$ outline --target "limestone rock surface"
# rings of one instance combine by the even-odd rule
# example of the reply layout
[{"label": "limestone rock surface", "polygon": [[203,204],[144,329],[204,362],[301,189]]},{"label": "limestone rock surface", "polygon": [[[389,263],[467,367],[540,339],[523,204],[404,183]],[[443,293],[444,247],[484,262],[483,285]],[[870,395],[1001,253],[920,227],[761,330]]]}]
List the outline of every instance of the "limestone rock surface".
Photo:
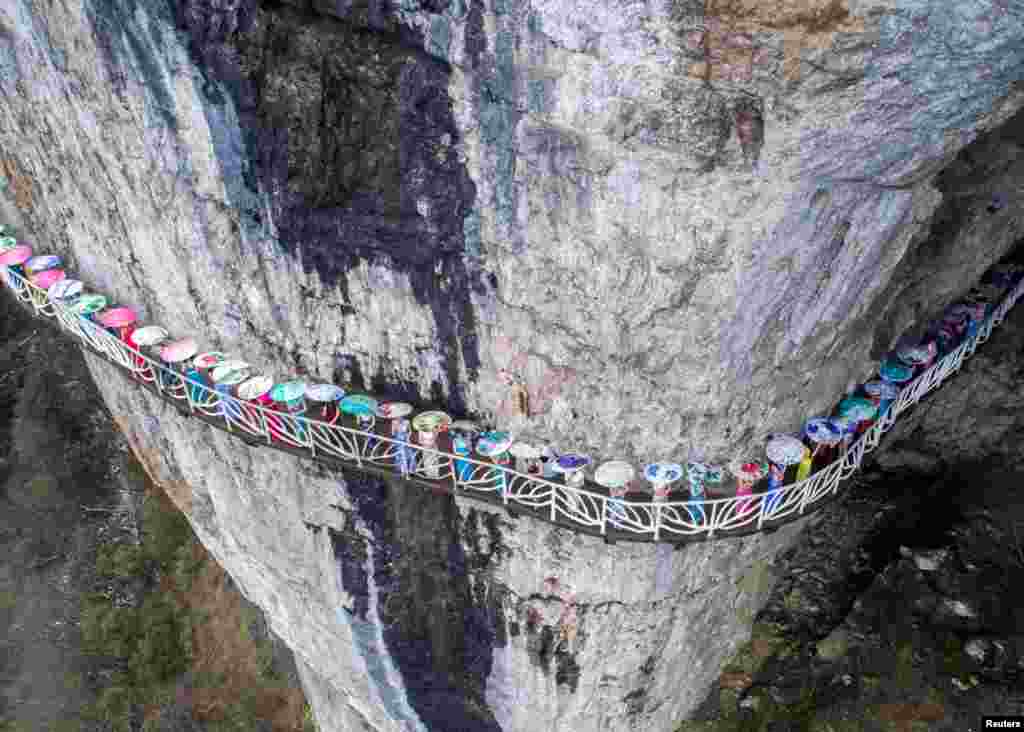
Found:
[{"label": "limestone rock surface", "polygon": [[[998,0],[930,3],[913,0],[838,3],[594,2],[561,0],[9,0],[0,5],[0,174],[32,244],[62,255],[79,277],[156,322],[283,376],[297,372],[486,418],[602,457],[679,458],[699,444],[713,461],[758,453],[764,432],[789,429],[829,406],[850,381],[863,379],[903,329],[924,322],[966,288],[1022,234],[1021,132],[1024,8]],[[203,541],[294,649],[323,729],[664,730],[696,703],[772,582],[768,565],[797,530],[671,551],[647,545],[609,547],[524,518],[514,522],[471,505],[353,476],[340,477],[193,425],[93,363],[94,373],[141,456],[187,514]],[[514,418],[508,381],[527,387],[531,415]]]}]

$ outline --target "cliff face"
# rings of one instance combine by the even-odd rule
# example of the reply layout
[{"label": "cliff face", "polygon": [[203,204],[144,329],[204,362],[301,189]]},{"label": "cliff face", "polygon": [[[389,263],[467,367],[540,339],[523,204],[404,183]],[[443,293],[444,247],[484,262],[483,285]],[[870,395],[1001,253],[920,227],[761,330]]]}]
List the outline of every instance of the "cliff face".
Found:
[{"label": "cliff face", "polygon": [[[963,291],[1022,234],[1021,127],[1024,9],[1003,2],[808,4],[482,0],[67,0],[9,0],[0,9],[0,163],[8,192],[40,248],[61,252],[81,277],[156,322],[283,375],[296,372],[475,413],[608,458],[682,457],[697,443],[715,460],[754,451],[764,431],[795,428],[803,417],[822,411],[906,329],[922,322]],[[97,368],[97,379],[152,473],[169,487],[201,538],[294,649],[324,729],[665,729],[695,703],[772,581],[766,565],[796,530],[672,551],[651,546],[614,546],[357,476],[337,477],[197,427]],[[533,415],[525,425],[513,421],[502,369],[528,387]]]}]

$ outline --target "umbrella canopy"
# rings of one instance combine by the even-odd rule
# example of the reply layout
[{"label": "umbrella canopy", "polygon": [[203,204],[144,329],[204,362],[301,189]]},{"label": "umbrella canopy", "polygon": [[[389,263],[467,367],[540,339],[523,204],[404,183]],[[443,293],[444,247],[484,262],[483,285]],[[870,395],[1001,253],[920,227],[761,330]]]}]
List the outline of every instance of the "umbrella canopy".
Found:
[{"label": "umbrella canopy", "polygon": [[690,461],[686,463],[687,475],[693,479],[710,483],[718,483],[722,481],[723,477],[721,468],[701,462],[695,461]]},{"label": "umbrella canopy", "polygon": [[240,399],[247,400],[255,400],[268,393],[274,386],[273,381],[269,376],[263,375],[258,375],[250,378],[239,385],[237,389],[237,394]]},{"label": "umbrella canopy", "polygon": [[248,378],[250,367],[248,363],[238,360],[225,360],[217,363],[211,372],[210,377],[214,383],[223,383],[227,384],[240,383],[234,380],[237,374],[244,374],[244,378]]},{"label": "umbrella canopy", "polygon": [[270,396],[274,401],[286,403],[295,401],[305,396],[307,386],[306,382],[297,380],[277,384],[270,390]]},{"label": "umbrella canopy", "polygon": [[39,272],[61,266],[62,261],[60,257],[55,255],[36,255],[27,260],[24,265],[27,272],[32,273]]},{"label": "umbrella canopy", "polygon": [[80,315],[88,315],[98,312],[106,307],[108,302],[106,296],[94,293],[82,294],[77,301],[72,307],[73,311]]},{"label": "umbrella canopy", "polygon": [[339,401],[345,396],[345,391],[336,385],[323,383],[311,384],[306,386],[305,395],[310,401],[325,403]]},{"label": "umbrella canopy", "polygon": [[597,483],[608,488],[622,488],[635,478],[635,471],[632,465],[624,461],[616,460],[603,462],[595,471],[594,478]]},{"label": "umbrella canopy", "polygon": [[168,334],[166,330],[159,326],[151,325],[135,330],[132,334],[132,340],[139,346],[154,346],[163,342],[168,338]]},{"label": "umbrella canopy", "polygon": [[844,415],[831,418],[828,420],[831,425],[843,435],[852,434],[856,434],[857,425],[857,421],[848,415]]},{"label": "umbrella canopy", "polygon": [[480,454],[486,457],[491,457],[502,454],[508,450],[514,440],[508,432],[495,431],[483,433],[477,443],[476,447],[476,451]]},{"label": "umbrella canopy", "polygon": [[449,426],[449,432],[459,433],[467,435],[475,435],[481,433],[481,428],[475,423],[468,420],[459,420],[452,422]]},{"label": "umbrella canopy", "polygon": [[226,355],[220,352],[206,352],[195,357],[192,362],[194,367],[198,369],[209,370],[226,361],[227,359]]},{"label": "umbrella canopy", "polygon": [[859,421],[873,419],[877,414],[877,405],[869,399],[863,397],[854,396],[844,398],[840,403],[837,411],[840,416],[848,416],[852,419]]},{"label": "umbrella canopy", "polygon": [[886,361],[881,367],[879,372],[882,379],[891,383],[898,384],[906,383],[912,379],[913,375],[913,371],[911,367],[892,361]]},{"label": "umbrella canopy", "polygon": [[56,282],[49,287],[47,291],[48,297],[52,300],[57,301],[75,298],[81,294],[84,286],[82,282],[74,279],[69,279],[65,278]]},{"label": "umbrella canopy", "polygon": [[404,402],[385,402],[378,405],[378,416],[384,419],[396,419],[405,417],[412,413],[413,409],[412,405]]},{"label": "umbrella canopy", "polygon": [[552,471],[564,473],[574,472],[583,468],[591,463],[591,458],[586,455],[574,453],[565,453],[560,455],[552,466]]},{"label": "umbrella canopy", "polygon": [[118,307],[106,311],[97,318],[101,325],[110,328],[121,328],[135,323],[137,318],[135,312],[129,308],[125,307]]},{"label": "umbrella canopy", "polygon": [[864,388],[865,392],[870,396],[886,400],[894,400],[900,395],[900,389],[895,384],[879,380],[876,380],[865,383]]},{"label": "umbrella canopy", "polygon": [[348,414],[356,416],[372,416],[376,414],[378,403],[376,399],[366,395],[355,394],[345,396],[341,401],[339,406],[342,412]]},{"label": "umbrella canopy", "polygon": [[26,245],[18,245],[3,252],[0,256],[0,265],[7,266],[21,265],[31,258],[33,254],[32,248]]},{"label": "umbrella canopy", "polygon": [[925,365],[931,363],[937,355],[937,344],[933,340],[926,343],[905,347],[898,350],[897,357],[900,361],[908,365],[915,366]]},{"label": "umbrella canopy", "polygon": [[417,415],[412,421],[412,428],[418,432],[433,432],[446,430],[452,421],[450,416],[443,412],[437,411],[429,411]]},{"label": "umbrella canopy", "polygon": [[654,483],[666,483],[673,482],[683,476],[683,469],[680,464],[672,463],[660,462],[646,465],[643,472],[644,478],[648,481]]},{"label": "umbrella canopy", "polygon": [[15,237],[11,236],[2,236],[0,239],[0,252],[2,252],[13,248],[18,245]]},{"label": "umbrella canopy", "polygon": [[534,446],[524,442],[515,442],[509,449],[510,454],[516,458],[528,460],[539,458],[541,453],[540,449]]},{"label": "umbrella canopy", "polygon": [[826,418],[815,418],[810,420],[805,424],[804,431],[805,436],[814,443],[829,446],[837,445],[842,439],[842,431],[830,420]]},{"label": "umbrella canopy", "polygon": [[29,279],[33,284],[41,289],[48,290],[53,285],[61,280],[65,279],[66,275],[65,271],[61,269],[47,269],[31,276]]},{"label": "umbrella canopy", "polygon": [[[240,384],[250,378],[250,372],[247,365],[246,368],[236,369],[230,369],[217,373],[219,367],[214,369],[211,373],[211,378],[216,385],[225,386],[231,386]],[[215,373],[220,378],[214,378]]]},{"label": "umbrella canopy", "polygon": [[766,453],[770,461],[778,465],[789,465],[798,463],[802,461],[807,451],[806,446],[794,436],[783,434],[772,435],[766,446]]},{"label": "umbrella canopy", "polygon": [[729,470],[734,476],[740,480],[752,482],[756,482],[760,480],[768,473],[765,464],[753,461],[743,462],[737,461],[729,465]]},{"label": "umbrella canopy", "polygon": [[167,363],[180,363],[194,356],[198,350],[196,342],[191,337],[187,337],[169,343],[161,348],[160,353],[161,359]]}]

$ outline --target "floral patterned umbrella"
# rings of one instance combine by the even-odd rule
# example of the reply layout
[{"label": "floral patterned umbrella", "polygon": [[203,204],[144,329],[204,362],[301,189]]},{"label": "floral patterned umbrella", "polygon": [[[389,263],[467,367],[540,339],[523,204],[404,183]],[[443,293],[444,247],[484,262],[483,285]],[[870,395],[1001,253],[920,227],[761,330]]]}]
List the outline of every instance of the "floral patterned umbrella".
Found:
[{"label": "floral patterned umbrella", "polygon": [[828,446],[834,446],[839,444],[842,439],[842,431],[830,420],[826,418],[813,418],[805,423],[804,433],[807,438],[816,444]]},{"label": "floral patterned umbrella", "polygon": [[888,382],[896,384],[901,384],[910,381],[913,377],[913,371],[911,367],[892,361],[886,361],[881,367],[879,372],[882,379]]},{"label": "floral patterned umbrella", "polygon": [[445,431],[452,422],[451,417],[445,413],[440,411],[429,411],[417,415],[412,421],[412,428],[418,432],[434,432]]},{"label": "floral patterned umbrella", "polygon": [[270,394],[271,398],[276,402],[283,403],[292,403],[301,399],[305,396],[307,386],[306,382],[297,380],[277,384],[271,389]]},{"label": "floral patterned umbrella", "polygon": [[382,418],[391,420],[398,419],[405,417],[412,413],[413,407],[411,404],[403,402],[383,402],[378,407],[378,416]]},{"label": "floral patterned umbrella", "polygon": [[218,362],[211,373],[210,377],[214,383],[227,384],[236,384],[250,376],[250,367],[248,363],[238,360],[226,360]]},{"label": "floral patterned umbrella", "polygon": [[107,306],[108,300],[104,295],[90,293],[81,295],[75,304],[72,306],[72,310],[78,314],[84,316],[96,313],[102,310]]},{"label": "floral patterned umbrella", "polygon": [[760,462],[752,461],[735,461],[729,464],[729,472],[742,481],[746,481],[752,484],[764,478],[768,471],[767,466]]},{"label": "floral patterned umbrella", "polygon": [[166,330],[159,326],[151,325],[135,330],[132,334],[132,340],[139,346],[153,346],[163,342],[168,338],[168,334]]},{"label": "floral patterned umbrella", "polygon": [[632,465],[624,461],[618,460],[607,461],[599,465],[594,475],[595,482],[610,489],[624,488],[635,478],[635,470]]},{"label": "floral patterned umbrella", "polygon": [[160,352],[160,356],[162,360],[168,363],[178,363],[193,357],[198,349],[195,341],[191,338],[184,338],[164,345]]},{"label": "floral patterned umbrella", "polygon": [[25,262],[25,270],[29,273],[35,273],[50,269],[59,267],[62,262],[61,257],[54,255],[37,255],[32,257]]},{"label": "floral patterned umbrella", "polygon": [[659,462],[646,465],[643,472],[644,478],[648,481],[654,483],[667,483],[674,482],[683,476],[683,469],[680,464]]},{"label": "floral patterned umbrella", "polygon": [[869,399],[862,397],[853,396],[844,398],[840,403],[837,411],[840,416],[847,416],[858,422],[873,419],[877,413],[877,405]]},{"label": "floral patterned umbrella", "polygon": [[270,376],[262,375],[257,375],[248,379],[238,386],[237,390],[237,394],[240,399],[247,400],[255,400],[267,394],[273,387],[273,381]]},{"label": "floral patterned umbrella", "polygon": [[348,414],[356,416],[372,416],[376,414],[378,403],[376,399],[365,395],[354,394],[345,396],[341,401],[339,406],[342,412]]},{"label": "floral patterned umbrella", "polygon": [[807,450],[806,446],[794,436],[785,434],[776,434],[771,436],[766,446],[766,453],[770,461],[778,465],[787,465],[798,464],[803,460]]},{"label": "floral patterned umbrella", "polygon": [[44,290],[48,290],[54,284],[66,278],[66,274],[64,270],[60,269],[47,269],[30,276],[30,281],[37,287]]},{"label": "floral patterned umbrella", "polygon": [[105,327],[112,328],[121,328],[133,324],[136,320],[136,315],[134,311],[129,308],[123,307],[118,307],[106,311],[97,318],[98,322]]},{"label": "floral patterned umbrella", "polygon": [[306,387],[305,396],[312,401],[322,403],[327,403],[339,401],[345,397],[345,391],[336,385],[323,383],[311,384]]},{"label": "floral patterned umbrella", "polygon": [[10,266],[21,265],[31,258],[33,254],[32,248],[26,245],[19,245],[0,253],[0,266]]},{"label": "floral patterned umbrella", "polygon": [[507,432],[495,431],[483,433],[477,443],[476,450],[479,454],[488,457],[492,457],[500,455],[506,452],[512,444],[513,440],[512,436]]},{"label": "floral patterned umbrella", "polygon": [[897,357],[901,362],[910,366],[921,366],[929,364],[933,361],[937,355],[937,344],[933,339],[926,343],[913,346],[907,346],[900,349],[897,353]]},{"label": "floral patterned umbrella", "polygon": [[225,354],[218,352],[206,352],[195,357],[192,362],[194,367],[198,369],[207,370],[212,369],[228,360]]},{"label": "floral patterned umbrella", "polygon": [[582,454],[570,453],[560,455],[551,468],[556,472],[567,474],[575,472],[584,468],[591,463],[591,457]]}]

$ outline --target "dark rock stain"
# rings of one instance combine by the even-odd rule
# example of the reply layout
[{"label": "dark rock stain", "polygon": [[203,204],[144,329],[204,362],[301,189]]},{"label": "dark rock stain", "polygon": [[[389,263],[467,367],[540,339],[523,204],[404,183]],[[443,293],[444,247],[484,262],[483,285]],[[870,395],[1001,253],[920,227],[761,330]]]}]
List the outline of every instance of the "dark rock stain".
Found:
[{"label": "dark rock stain", "polygon": [[[471,292],[484,292],[474,260],[465,258],[463,223],[477,192],[454,147],[459,138],[447,89],[450,66],[422,52],[422,41],[392,16],[389,3],[316,0],[313,4],[246,0],[182,0],[177,7],[177,25],[188,34],[192,54],[212,84],[206,84],[207,105],[218,105],[217,86],[231,94],[244,137],[244,163],[224,167],[238,168],[249,196],[265,192],[281,244],[287,252],[301,255],[305,269],[316,272],[325,284],[343,286],[345,274],[363,260],[381,264],[408,276],[417,302],[431,308],[450,390],[442,399],[452,411],[465,411],[465,399],[459,381],[460,361],[471,379],[477,378],[480,362]],[[254,207],[248,219],[251,226],[262,230],[262,219]],[[423,7],[435,13],[447,3],[432,0]]]},{"label": "dark rock stain", "polygon": [[[504,593],[499,587],[489,584],[488,571],[492,563],[508,552],[501,541],[498,517],[471,510],[464,520],[451,497],[441,497],[397,481],[382,481],[348,473],[346,483],[359,518],[373,537],[373,580],[378,589],[378,606],[385,644],[404,681],[409,702],[428,728],[440,732],[501,732],[485,700],[486,681],[491,672],[493,649],[508,643],[503,611]],[[366,578],[359,575],[365,566],[365,551],[359,552],[359,538],[337,535],[349,549],[334,548],[354,588],[367,588]]]}]

